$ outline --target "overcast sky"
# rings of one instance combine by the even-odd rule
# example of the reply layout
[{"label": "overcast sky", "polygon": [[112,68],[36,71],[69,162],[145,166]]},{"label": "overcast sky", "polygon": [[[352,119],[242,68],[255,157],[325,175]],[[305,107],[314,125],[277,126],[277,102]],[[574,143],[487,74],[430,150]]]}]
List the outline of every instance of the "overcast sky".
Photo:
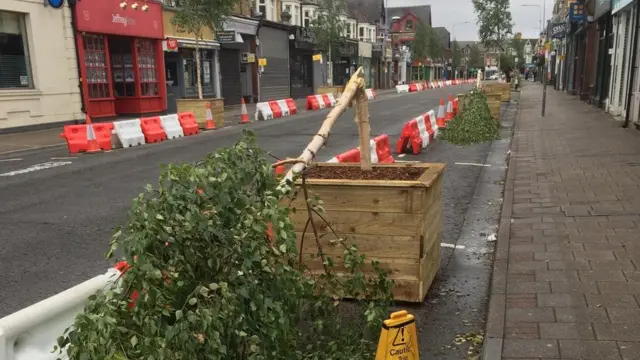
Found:
[{"label": "overcast sky", "polygon": [[[449,31],[457,40],[464,41],[477,40],[477,28],[476,23],[477,19],[474,13],[471,0],[387,0],[387,7],[413,6],[420,5],[431,5],[433,26],[440,27],[446,27]],[[514,22],[514,33],[521,32],[525,38],[535,38],[540,30],[541,9],[545,0],[510,0],[512,17]],[[553,0],[546,0],[546,19],[550,17],[553,7]],[[540,7],[524,7],[523,4],[532,5],[537,5]],[[467,21],[471,22],[468,24],[459,24]],[[455,35],[452,27],[455,23]]]}]

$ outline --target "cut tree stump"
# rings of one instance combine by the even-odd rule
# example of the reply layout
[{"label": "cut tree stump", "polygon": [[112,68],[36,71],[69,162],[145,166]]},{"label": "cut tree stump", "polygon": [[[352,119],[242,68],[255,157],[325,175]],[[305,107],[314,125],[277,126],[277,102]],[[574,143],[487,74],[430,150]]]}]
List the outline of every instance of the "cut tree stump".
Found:
[{"label": "cut tree stump", "polygon": [[[323,174],[322,179],[307,177],[306,183],[311,197],[316,193],[324,203],[324,217],[341,238],[358,246],[359,253],[367,255],[365,274],[373,274],[371,260],[378,260],[382,268],[389,272],[389,278],[395,281],[393,292],[396,300],[411,302],[422,302],[439,268],[442,225],[442,181],[445,164],[412,163],[378,164],[373,165],[373,173],[377,171],[382,179],[372,179],[371,174],[365,175],[369,180],[359,180],[357,173],[361,171],[359,164],[331,163],[315,163],[309,169],[310,176],[316,171]],[[290,215],[296,230],[298,250],[302,252],[302,259],[313,272],[323,272],[323,264],[317,256],[318,250],[311,227],[307,228],[304,245],[300,248],[304,228],[308,218],[305,201],[301,191],[290,207],[298,210]],[[325,255],[332,258],[337,266],[333,269],[340,275],[348,273],[344,265],[344,248],[337,243],[335,235],[322,219],[314,214],[313,218],[320,235],[320,241]],[[398,172],[394,176],[391,167]],[[409,180],[391,180],[387,179],[413,179]],[[298,180],[297,187],[302,185]]]}]

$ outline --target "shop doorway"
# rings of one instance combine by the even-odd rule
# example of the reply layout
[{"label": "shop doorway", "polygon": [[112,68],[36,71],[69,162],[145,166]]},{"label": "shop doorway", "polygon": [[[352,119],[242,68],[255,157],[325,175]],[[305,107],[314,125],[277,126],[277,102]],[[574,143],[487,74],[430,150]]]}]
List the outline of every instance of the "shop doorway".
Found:
[{"label": "shop doorway", "polygon": [[178,66],[179,58],[165,58],[166,77],[167,99],[167,113],[177,113],[177,99],[181,98],[181,90],[180,83],[178,75]]}]

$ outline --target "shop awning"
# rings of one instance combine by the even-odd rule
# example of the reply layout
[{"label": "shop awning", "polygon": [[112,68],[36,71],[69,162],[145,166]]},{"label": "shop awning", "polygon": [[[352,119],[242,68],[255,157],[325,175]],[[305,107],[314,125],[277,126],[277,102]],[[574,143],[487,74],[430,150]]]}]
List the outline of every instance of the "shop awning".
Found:
[{"label": "shop awning", "polygon": [[[198,46],[203,49],[219,49],[220,45],[217,41],[209,40],[198,40]],[[191,38],[177,38],[179,47],[186,48],[195,48],[196,40]]]}]

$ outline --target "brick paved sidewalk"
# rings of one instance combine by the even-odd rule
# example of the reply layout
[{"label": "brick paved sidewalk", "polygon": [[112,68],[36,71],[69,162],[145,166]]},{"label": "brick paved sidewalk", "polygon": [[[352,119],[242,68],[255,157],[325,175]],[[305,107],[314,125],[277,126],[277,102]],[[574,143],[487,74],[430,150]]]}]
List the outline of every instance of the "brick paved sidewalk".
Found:
[{"label": "brick paved sidewalk", "polygon": [[522,93],[519,114],[515,130],[505,192],[502,217],[494,267],[484,360],[543,359],[600,360],[640,360],[640,195],[640,132],[623,128],[602,111],[563,93],[549,90],[546,118],[540,118],[541,85],[528,83]]}]

